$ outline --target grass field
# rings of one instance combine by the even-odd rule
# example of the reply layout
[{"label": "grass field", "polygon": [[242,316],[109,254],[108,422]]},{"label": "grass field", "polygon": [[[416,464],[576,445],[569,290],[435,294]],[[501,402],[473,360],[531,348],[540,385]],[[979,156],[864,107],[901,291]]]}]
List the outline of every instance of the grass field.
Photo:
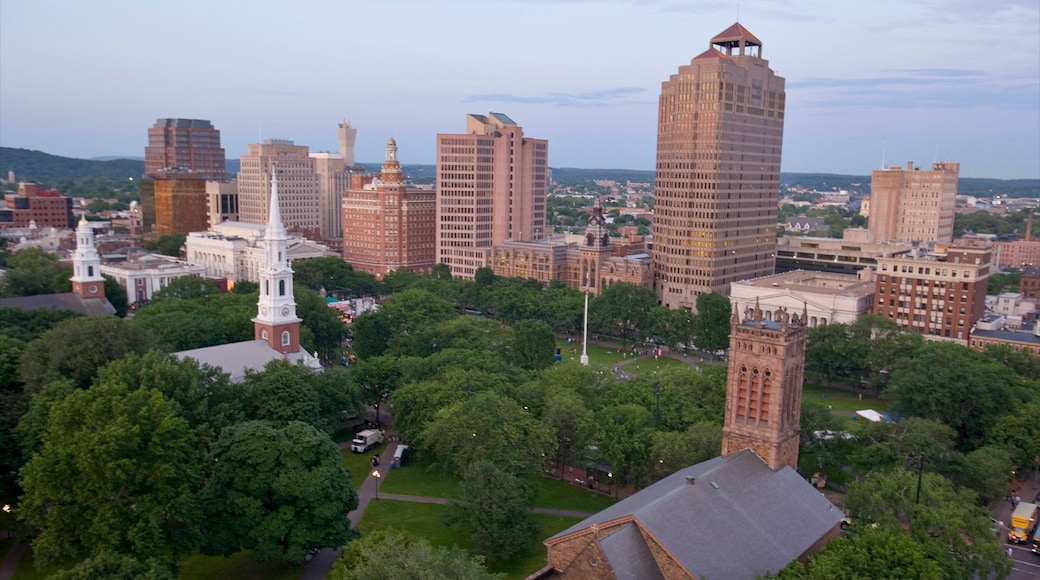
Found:
[{"label": "grass field", "polygon": [[382,452],[386,444],[385,442],[363,454],[355,453],[348,448],[341,448],[340,452],[343,459],[343,466],[350,472],[350,483],[357,490],[372,471],[371,462],[372,456]]},{"label": "grass field", "polygon": [[[446,506],[434,504],[424,504],[381,499],[369,504],[357,527],[363,533],[389,528],[406,530],[410,533],[424,538],[435,546],[449,547],[455,545],[468,550],[473,547],[466,534],[440,524],[439,517]],[[569,527],[580,520],[576,518],[535,514],[536,519],[542,524],[542,530],[538,540],[532,543],[526,550],[513,555],[510,559],[492,564],[489,568],[493,572],[505,573],[509,579],[521,579],[546,565],[546,553],[541,541]]]},{"label": "grass field", "polygon": [[839,411],[852,412],[864,409],[871,409],[883,413],[887,408],[887,401],[874,397],[864,395],[861,401],[857,393],[831,388],[816,384],[805,383],[803,387],[803,399],[811,398],[822,404],[830,405],[832,411]]},{"label": "grass field", "polygon": [[195,580],[298,580],[301,576],[303,570],[301,566],[291,565],[280,562],[273,562],[261,564],[254,561],[250,551],[241,551],[227,558],[197,554],[191,556],[181,561],[179,574],[180,578]]}]

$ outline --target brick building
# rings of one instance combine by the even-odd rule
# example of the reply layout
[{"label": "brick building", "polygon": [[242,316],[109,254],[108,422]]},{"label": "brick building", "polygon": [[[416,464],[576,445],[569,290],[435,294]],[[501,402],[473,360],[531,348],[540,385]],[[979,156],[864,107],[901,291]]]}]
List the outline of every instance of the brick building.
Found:
[{"label": "brick building", "polygon": [[207,180],[226,181],[226,163],[224,150],[220,145],[220,131],[214,128],[210,121],[196,119],[160,118],[148,131],[148,144],[145,149],[145,174],[153,174],[168,168],[178,167],[190,170]]},{"label": "brick building", "polygon": [[38,228],[49,228],[66,229],[74,227],[75,223],[72,211],[72,199],[62,195],[59,191],[40,189],[35,183],[18,183],[17,193],[5,195],[0,211],[0,228],[17,227],[28,227],[33,221]]},{"label": "brick building", "polygon": [[931,170],[920,170],[910,161],[905,169],[897,167],[875,170],[872,175],[869,229],[877,242],[927,242],[948,244],[952,242],[959,169],[959,163],[942,162],[933,164]]}]

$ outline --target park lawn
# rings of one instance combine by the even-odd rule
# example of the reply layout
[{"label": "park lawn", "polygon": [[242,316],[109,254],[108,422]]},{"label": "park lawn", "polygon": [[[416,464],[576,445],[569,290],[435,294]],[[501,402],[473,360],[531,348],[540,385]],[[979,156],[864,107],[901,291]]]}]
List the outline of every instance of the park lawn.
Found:
[{"label": "park lawn", "polygon": [[379,487],[380,492],[442,498],[452,498],[458,495],[458,479],[428,468],[430,464],[425,460],[414,458],[401,467],[392,469],[384,478]]},{"label": "park lawn", "polygon": [[806,382],[803,386],[803,399],[812,398],[823,405],[830,405],[832,411],[839,411],[852,412],[865,409],[871,409],[883,413],[887,408],[887,402],[879,398],[866,395],[860,401],[857,393],[842,390]]},{"label": "park lawn", "polygon": [[[605,347],[593,344],[589,344],[587,348],[587,354],[589,355],[590,365],[606,365],[611,366],[630,358],[630,352],[628,357],[623,357],[620,351],[621,346],[619,342],[616,347]],[[582,346],[580,338],[572,341],[572,345],[567,345],[566,339],[556,338],[556,347],[560,349],[564,361],[568,360],[579,361],[582,351]]]},{"label": "park lawn", "polygon": [[610,497],[571,483],[566,479],[562,481],[547,477],[539,477],[537,481],[537,495],[535,503],[537,507],[572,510],[593,513],[600,511],[615,503],[614,499]]},{"label": "park lawn", "polygon": [[[438,504],[427,504],[381,499],[370,502],[357,526],[362,534],[383,529],[402,529],[425,539],[435,546],[447,547],[456,546],[470,551],[472,547],[467,534],[453,528],[442,525],[439,518],[445,506]],[[579,522],[580,518],[535,514],[536,519],[542,524],[542,531],[538,539],[527,548],[505,561],[496,563],[488,568],[493,572],[503,572],[511,579],[522,579],[546,565],[546,553],[541,541]]]},{"label": "park lawn", "polygon": [[387,443],[383,442],[376,447],[363,454],[354,453],[350,448],[340,448],[344,468],[348,469],[350,476],[350,483],[356,491],[372,471],[371,460],[373,455],[381,453]]},{"label": "park lawn", "polygon": [[179,578],[195,580],[221,580],[225,579],[240,580],[297,580],[302,576],[303,568],[298,565],[292,565],[279,561],[274,561],[262,564],[253,560],[251,552],[244,550],[227,557],[211,556],[195,554],[182,560],[179,565]]},{"label": "park lawn", "polygon": [[619,370],[633,377],[640,376],[650,372],[650,376],[667,369],[688,367],[687,363],[679,360],[667,357],[661,357],[655,360],[652,356],[625,365],[619,366]]},{"label": "park lawn", "polygon": [[12,580],[40,580],[51,577],[60,570],[70,568],[76,563],[72,562],[62,565],[54,566],[45,566],[38,568],[35,563],[31,547],[24,555],[17,568],[12,576]]}]

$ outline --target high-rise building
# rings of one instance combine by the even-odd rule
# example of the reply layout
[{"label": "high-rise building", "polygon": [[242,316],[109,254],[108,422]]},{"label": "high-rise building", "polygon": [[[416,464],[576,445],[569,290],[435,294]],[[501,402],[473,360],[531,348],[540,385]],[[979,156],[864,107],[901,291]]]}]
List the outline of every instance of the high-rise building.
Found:
[{"label": "high-rise building", "polygon": [[735,308],[731,322],[730,355],[722,445],[722,456],[727,456],[749,448],[775,471],[785,466],[798,469],[800,417],[808,317],[804,304],[802,314],[789,314],[787,310],[763,311],[757,299],[753,308],[747,305],[742,320],[739,313],[739,305]]},{"label": "high-rise building", "polygon": [[339,152],[312,152],[309,156],[315,160],[315,169],[318,176],[319,214],[321,234],[323,239],[331,242],[340,237],[343,231],[341,205],[345,191],[351,186],[351,175],[365,171],[363,167],[354,166],[354,146],[357,129],[350,126],[349,121],[345,120],[337,126],[337,135],[339,146]]},{"label": "high-rise building", "polygon": [[393,270],[406,269],[421,273],[429,273],[435,263],[435,217],[436,195],[433,189],[408,187],[405,183],[398,158],[397,142],[392,137],[387,143],[385,160],[380,176],[370,180],[356,174],[355,184],[347,190],[342,202],[343,244],[343,258],[355,268],[372,274],[379,278]]},{"label": "high-rise building", "polygon": [[448,265],[455,277],[472,278],[478,268],[487,266],[491,250],[506,240],[527,241],[542,239],[546,236],[546,213],[545,204],[548,182],[548,144],[546,140],[526,138],[521,127],[506,115],[499,113],[485,115],[467,114],[465,134],[437,134],[437,227],[437,261]]},{"label": "high-rise building", "polygon": [[210,121],[194,119],[160,118],[148,132],[148,144],[145,149],[145,174],[151,174],[167,168],[177,167],[190,170],[208,180],[226,181],[226,169],[225,152],[220,143],[220,131],[214,128]]},{"label": "high-rise building", "polygon": [[876,170],[872,172],[870,216],[868,226],[877,242],[898,242],[907,243],[918,242],[951,243],[953,239],[953,227],[958,181],[959,163],[934,163],[931,171],[920,171],[909,161],[905,170],[899,167]]},{"label": "high-rise building", "polygon": [[357,129],[350,126],[349,120],[343,120],[345,121],[337,126],[337,133],[341,157],[346,167],[353,167],[355,164],[355,158],[354,149]]},{"label": "high-rise building", "polygon": [[142,223],[145,232],[157,236],[204,230],[209,227],[209,203],[206,187],[206,180],[200,174],[184,171],[174,171],[170,169],[147,174],[140,182]]},{"label": "high-rise building", "polygon": [[238,177],[239,218],[243,223],[267,224],[271,192],[271,180],[274,166],[278,165],[280,212],[285,227],[310,239],[320,240],[318,176],[315,170],[315,160],[310,157],[308,147],[295,145],[292,140],[280,139],[266,139],[261,144],[248,144],[247,155],[242,157]]},{"label": "high-rise building", "polygon": [[663,83],[659,104],[653,261],[656,293],[661,304],[671,308],[695,308],[697,295],[710,292],[728,294],[731,282],[773,274],[785,101],[784,79],[776,75],[762,57],[762,43],[738,22],[711,40],[709,49],[691,60]]}]

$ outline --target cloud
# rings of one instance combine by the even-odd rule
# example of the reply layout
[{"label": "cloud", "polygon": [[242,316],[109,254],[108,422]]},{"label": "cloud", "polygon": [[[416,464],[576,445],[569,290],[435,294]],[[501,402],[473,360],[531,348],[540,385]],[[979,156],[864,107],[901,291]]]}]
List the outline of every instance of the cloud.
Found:
[{"label": "cloud", "polygon": [[629,97],[646,93],[647,89],[639,87],[615,87],[604,89],[574,93],[546,93],[538,95],[517,95],[501,93],[471,95],[464,98],[463,102],[485,102],[531,104],[545,104],[564,107],[600,107],[633,104],[642,104],[647,101],[634,100]]}]

